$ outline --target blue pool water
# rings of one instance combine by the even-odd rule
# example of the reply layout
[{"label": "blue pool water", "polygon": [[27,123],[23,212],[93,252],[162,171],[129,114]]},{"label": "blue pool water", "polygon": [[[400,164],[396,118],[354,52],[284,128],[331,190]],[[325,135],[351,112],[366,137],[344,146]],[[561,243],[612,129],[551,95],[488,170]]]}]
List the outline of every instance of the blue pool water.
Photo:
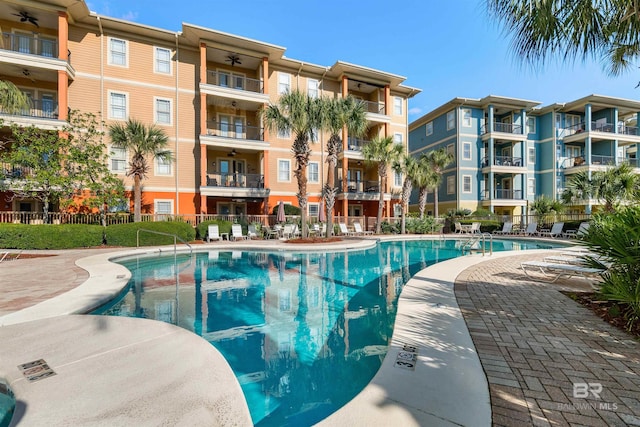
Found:
[{"label": "blue pool water", "polygon": [[[257,426],[311,425],[326,417],[352,399],[375,375],[386,353],[392,334],[398,296],[406,282],[418,271],[434,263],[460,256],[459,242],[434,240],[381,242],[374,248],[351,252],[303,253],[214,250],[193,255],[145,256],[118,261],[132,271],[132,279],[120,298],[94,313],[101,314],[150,318],[176,324],[205,338],[223,354],[237,376],[248,403],[253,421]],[[547,243],[536,242],[494,241],[494,251],[551,248]]]}]

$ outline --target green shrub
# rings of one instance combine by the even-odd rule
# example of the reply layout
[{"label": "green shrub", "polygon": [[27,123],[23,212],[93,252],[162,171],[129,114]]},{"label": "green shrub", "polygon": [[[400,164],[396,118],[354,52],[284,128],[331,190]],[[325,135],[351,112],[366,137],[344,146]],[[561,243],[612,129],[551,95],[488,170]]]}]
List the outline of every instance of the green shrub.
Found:
[{"label": "green shrub", "polygon": [[428,234],[433,232],[440,231],[440,225],[436,223],[435,218],[430,216],[426,216],[421,220],[418,218],[407,218],[405,226],[407,233],[414,234]]},{"label": "green shrub", "polygon": [[208,226],[211,225],[217,224],[219,229],[219,233],[226,233],[231,234],[232,222],[223,220],[210,220],[208,221],[204,221],[199,224],[196,229],[196,238],[203,240],[206,238],[208,230]]},{"label": "green shrub", "polygon": [[[148,230],[176,235],[184,241],[189,242],[195,240],[196,231],[190,224],[182,222],[172,221],[167,222],[152,222],[120,224],[112,225],[108,226],[105,231],[106,241],[108,245],[136,247],[137,231],[140,229]],[[140,232],[140,246],[166,245],[175,243],[173,237],[144,232]]]},{"label": "green shrub", "polygon": [[626,207],[614,212],[608,212],[595,215],[588,230],[585,234],[584,240],[589,249],[600,257],[599,259],[591,259],[591,264],[598,267],[600,259],[604,259],[609,267],[604,275],[600,290],[601,295],[608,300],[617,302],[620,309],[624,315],[630,330],[640,319],[640,207]]},{"label": "green shrub", "polygon": [[[288,204],[284,204],[284,207],[285,215],[300,215],[302,210],[298,207],[293,205]],[[279,207],[279,204],[276,204],[272,210],[272,215],[277,215]]]},{"label": "green shrub", "polygon": [[103,227],[97,225],[71,224],[52,225],[0,224],[0,247],[10,249],[63,249],[78,248],[100,246],[103,241]]},{"label": "green shrub", "polygon": [[394,223],[390,223],[386,221],[382,221],[380,225],[381,225],[381,232],[384,234],[399,234],[400,232],[400,223],[398,222]]}]

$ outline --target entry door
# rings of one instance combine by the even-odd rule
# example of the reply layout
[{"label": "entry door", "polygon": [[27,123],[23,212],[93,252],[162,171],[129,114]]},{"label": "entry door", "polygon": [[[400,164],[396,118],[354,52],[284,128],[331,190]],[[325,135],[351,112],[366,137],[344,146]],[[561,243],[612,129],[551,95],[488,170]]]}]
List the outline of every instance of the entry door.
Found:
[{"label": "entry door", "polygon": [[220,117],[219,115],[220,129],[220,136],[227,137],[229,136],[230,124],[230,117],[221,115]]},{"label": "entry door", "polygon": [[512,183],[512,179],[510,178],[506,178],[502,179],[502,195],[499,195],[499,198],[509,199],[513,198],[512,189],[511,191]]},{"label": "entry door", "polygon": [[358,205],[350,205],[349,208],[349,216],[355,217],[359,217],[362,216],[362,206]]}]

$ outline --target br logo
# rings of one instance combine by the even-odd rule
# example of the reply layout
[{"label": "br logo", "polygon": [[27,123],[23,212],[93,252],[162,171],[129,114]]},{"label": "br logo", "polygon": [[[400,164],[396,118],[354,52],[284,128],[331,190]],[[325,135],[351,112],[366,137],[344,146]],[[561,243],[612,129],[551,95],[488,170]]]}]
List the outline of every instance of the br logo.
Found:
[{"label": "br logo", "polygon": [[588,398],[590,394],[596,399],[600,399],[600,394],[603,390],[603,386],[599,383],[573,383],[573,398]]}]

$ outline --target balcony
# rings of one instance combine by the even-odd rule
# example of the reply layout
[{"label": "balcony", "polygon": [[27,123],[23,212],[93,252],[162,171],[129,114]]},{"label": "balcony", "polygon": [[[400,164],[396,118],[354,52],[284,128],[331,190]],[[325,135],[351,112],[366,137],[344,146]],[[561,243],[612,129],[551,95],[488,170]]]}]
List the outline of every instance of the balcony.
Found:
[{"label": "balcony", "polygon": [[640,132],[638,127],[628,126],[621,124],[616,125],[612,123],[600,122],[592,121],[589,126],[584,122],[578,123],[563,129],[560,136],[564,138],[565,143],[585,140],[588,134],[592,137],[592,141],[617,139],[621,142],[640,143]]},{"label": "balcony", "polygon": [[386,110],[386,105],[382,102],[361,100],[365,107],[365,112],[367,120],[378,123],[391,123],[391,117],[387,115]]},{"label": "balcony", "polygon": [[[346,181],[346,191],[343,190],[343,180],[338,180],[338,199],[359,200],[379,200],[380,195],[379,193],[380,189],[378,180],[373,181],[371,180],[350,180]],[[390,199],[390,195],[385,194],[385,200]]]},{"label": "balcony", "polygon": [[0,43],[0,48],[11,51],[26,54],[36,55],[49,58],[58,58],[58,52],[57,41],[52,39],[37,38],[35,37],[22,34],[2,33],[2,39]]},{"label": "balcony", "polygon": [[498,189],[493,190],[493,197],[491,197],[492,193],[488,190],[484,190],[482,193],[482,200],[494,200],[498,199],[503,200],[518,200],[516,201],[524,200],[522,190]]},{"label": "balcony", "polygon": [[[560,158],[559,161],[559,167],[564,169],[587,166],[587,163],[584,156],[578,156],[574,157]],[[591,155],[591,165],[597,166],[608,165],[614,165],[615,160],[613,156],[599,155]]]},{"label": "balcony", "polygon": [[[503,156],[494,156],[493,161],[493,166],[523,167],[523,160],[521,157]],[[482,168],[490,166],[490,160],[487,156],[482,159]]]},{"label": "balcony", "polygon": [[6,64],[10,69],[5,69],[5,73],[22,72],[25,70],[48,70],[52,72],[47,75],[41,75],[39,80],[52,81],[57,81],[57,71],[65,71],[70,79],[75,79],[75,71],[70,63],[71,52],[67,50],[67,55],[65,59],[59,59],[58,52],[59,48],[57,40],[50,38],[35,37],[30,35],[4,32],[0,34],[0,63]]},{"label": "balcony", "polygon": [[619,158],[618,159],[618,165],[624,164],[628,164],[630,166],[634,168],[638,168],[638,159],[636,158],[629,158],[621,157]]},{"label": "balcony", "polygon": [[58,118],[58,103],[50,99],[30,99],[30,107],[16,112],[4,112],[0,105],[0,114],[12,116],[35,118],[56,119]]},{"label": "balcony", "polygon": [[260,174],[220,173],[207,173],[207,186],[201,188],[202,194],[207,196],[230,197],[253,197],[258,198],[263,197],[267,197],[269,193],[269,189],[264,189],[264,175]]},{"label": "balcony", "polygon": [[239,148],[261,151],[266,149],[271,145],[264,141],[264,135],[263,128],[255,126],[247,126],[243,124],[235,124],[227,122],[209,121],[207,124],[206,134],[201,135],[201,142],[207,145],[234,149]]},{"label": "balcony", "polygon": [[369,143],[371,141],[363,139],[352,137],[348,137],[347,144],[347,150],[351,151],[362,152],[362,148],[363,148],[365,144]]},{"label": "balcony", "polygon": [[[510,134],[519,135],[523,135],[523,130],[521,125],[509,123],[495,122],[493,124],[493,132],[503,133]],[[484,135],[489,133],[489,128],[486,124],[481,127],[481,134]]]},{"label": "balcony", "polygon": [[264,89],[263,82],[258,79],[249,78],[243,75],[230,72],[214,71],[207,71],[207,81],[200,84],[200,89],[203,93],[236,101],[244,109],[256,110],[269,101],[269,96],[264,93]]},{"label": "balcony", "polygon": [[28,167],[18,166],[3,162],[0,165],[0,180],[16,180],[30,177],[32,174],[32,169]]}]

